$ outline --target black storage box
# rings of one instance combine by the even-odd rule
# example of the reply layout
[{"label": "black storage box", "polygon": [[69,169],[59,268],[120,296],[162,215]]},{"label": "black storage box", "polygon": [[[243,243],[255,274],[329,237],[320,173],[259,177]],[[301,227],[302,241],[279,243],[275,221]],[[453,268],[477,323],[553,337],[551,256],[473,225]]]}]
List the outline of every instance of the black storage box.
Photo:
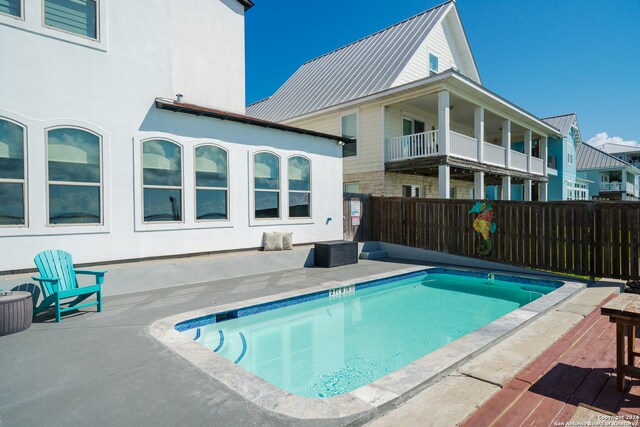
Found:
[{"label": "black storage box", "polygon": [[358,262],[358,246],[357,242],[351,241],[341,241],[333,241],[318,243],[315,244],[314,259],[314,265],[322,267],[332,267],[350,264],[354,264]]}]

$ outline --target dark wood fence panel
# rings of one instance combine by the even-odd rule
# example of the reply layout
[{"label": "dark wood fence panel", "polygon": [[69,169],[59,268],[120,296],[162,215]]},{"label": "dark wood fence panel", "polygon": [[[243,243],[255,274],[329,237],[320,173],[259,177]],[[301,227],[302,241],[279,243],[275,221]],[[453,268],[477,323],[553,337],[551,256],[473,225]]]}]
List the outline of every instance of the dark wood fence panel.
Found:
[{"label": "dark wood fence panel", "polygon": [[[371,233],[372,219],[371,217],[370,196],[366,194],[348,193],[344,193],[343,200],[343,237],[345,240],[356,241],[363,241],[372,240]],[[360,203],[360,213],[359,224],[353,224],[352,213],[352,204],[356,201]]]},{"label": "dark wood fence panel", "polygon": [[593,276],[624,279],[640,279],[640,203],[626,202],[536,202],[492,201],[497,228],[492,237],[493,251],[487,256],[479,256],[476,249],[482,242],[482,238],[473,229],[473,221],[477,215],[468,213],[475,201],[461,200],[367,197],[362,198],[362,224],[355,230],[351,225],[349,199],[355,195],[345,195],[345,240],[375,240],[471,257],[475,257],[508,264],[583,276]]}]

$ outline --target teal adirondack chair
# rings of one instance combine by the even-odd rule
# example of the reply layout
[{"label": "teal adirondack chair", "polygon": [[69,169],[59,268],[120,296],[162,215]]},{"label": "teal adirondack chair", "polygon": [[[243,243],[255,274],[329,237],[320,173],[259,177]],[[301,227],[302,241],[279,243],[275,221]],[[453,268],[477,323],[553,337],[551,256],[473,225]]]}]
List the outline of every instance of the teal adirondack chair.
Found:
[{"label": "teal adirondack chair", "polygon": [[[97,305],[97,311],[102,312],[101,287],[106,271],[74,270],[71,255],[65,251],[57,250],[46,250],[35,256],[34,260],[41,277],[33,276],[34,280],[38,281],[44,297],[43,301],[34,309],[34,316],[54,305],[56,310],[56,322],[60,322],[61,313],[90,306]],[[76,277],[77,274],[94,275],[96,280],[94,285],[79,287]],[[83,304],[78,304],[93,294],[96,294],[96,301]],[[67,307],[61,309],[61,301],[76,297]]]}]

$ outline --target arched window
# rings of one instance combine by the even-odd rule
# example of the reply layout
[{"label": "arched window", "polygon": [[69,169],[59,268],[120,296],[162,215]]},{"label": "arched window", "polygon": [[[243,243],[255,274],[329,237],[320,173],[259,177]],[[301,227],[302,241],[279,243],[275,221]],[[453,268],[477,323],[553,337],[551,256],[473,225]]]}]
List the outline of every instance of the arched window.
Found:
[{"label": "arched window", "polygon": [[182,222],[182,150],[178,144],[165,140],[154,139],[142,142],[143,160],[143,214],[144,222]]},{"label": "arched window", "polygon": [[255,153],[254,160],[254,218],[259,219],[280,218],[280,158],[274,154],[266,152]]},{"label": "arched window", "polygon": [[228,158],[227,151],[219,147],[212,145],[202,145],[195,148],[195,171],[196,193],[196,220],[200,221],[205,220],[221,220],[228,219]]},{"label": "arched window", "polygon": [[23,127],[7,120],[0,119],[0,226],[25,225],[25,195],[26,191],[25,172],[25,132]]},{"label": "arched window", "polygon": [[78,128],[55,128],[47,131],[48,189],[49,224],[102,224],[102,206],[101,137],[95,134]]},{"label": "arched window", "polygon": [[299,156],[289,157],[288,164],[289,214],[289,218],[306,218],[311,217],[311,163],[307,158]]}]

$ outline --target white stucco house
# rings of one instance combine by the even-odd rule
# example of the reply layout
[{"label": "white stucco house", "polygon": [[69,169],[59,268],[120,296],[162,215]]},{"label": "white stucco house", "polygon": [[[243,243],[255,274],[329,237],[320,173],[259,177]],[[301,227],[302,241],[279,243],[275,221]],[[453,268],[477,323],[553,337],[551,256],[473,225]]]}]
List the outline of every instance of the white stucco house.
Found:
[{"label": "white stucco house", "polygon": [[486,198],[488,188],[497,189],[497,199],[548,200],[548,154],[551,140],[563,140],[557,128],[483,86],[455,1],[450,0],[398,23],[306,62],[271,96],[248,106],[246,114],[259,118],[350,137],[353,141],[345,145],[343,153],[345,191],[388,196],[455,198]]},{"label": "white stucco house", "polygon": [[244,14],[253,4],[248,0],[159,0],[154,3],[95,0],[0,0],[0,45],[2,89],[0,107],[0,273],[32,268],[34,255],[45,248],[71,251],[77,263],[129,260],[260,247],[264,231],[293,231],[294,244],[336,239],[342,237],[342,138],[245,116]]}]

